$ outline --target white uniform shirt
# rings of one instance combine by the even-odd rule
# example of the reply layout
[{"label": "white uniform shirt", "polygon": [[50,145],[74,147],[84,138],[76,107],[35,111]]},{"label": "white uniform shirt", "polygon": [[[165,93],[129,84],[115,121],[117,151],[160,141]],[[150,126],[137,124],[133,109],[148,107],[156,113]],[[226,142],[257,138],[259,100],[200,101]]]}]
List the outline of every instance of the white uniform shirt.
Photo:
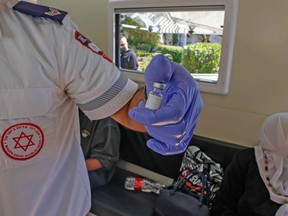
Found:
[{"label": "white uniform shirt", "polygon": [[63,26],[50,19],[36,18],[19,12],[0,4],[0,130],[1,145],[0,150],[0,216],[84,216],[90,209],[90,186],[82,151],[80,145],[77,105],[91,118],[95,119],[105,117],[112,114],[129,101],[137,89],[137,85],[120,74],[116,67],[104,57],[95,45],[86,40],[77,30],[74,24],[70,21],[68,15],[63,19]]}]

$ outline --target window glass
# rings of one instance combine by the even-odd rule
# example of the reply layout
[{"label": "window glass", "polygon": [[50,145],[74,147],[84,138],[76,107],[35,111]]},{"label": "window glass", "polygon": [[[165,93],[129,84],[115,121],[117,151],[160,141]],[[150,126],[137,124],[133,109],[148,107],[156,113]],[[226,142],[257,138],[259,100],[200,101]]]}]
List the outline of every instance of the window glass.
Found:
[{"label": "window glass", "polygon": [[[150,7],[144,7],[122,8],[120,3],[111,9],[113,24],[114,28],[112,32],[115,36],[113,40],[114,47],[113,54],[116,65],[123,71],[134,77],[143,75],[146,67],[154,56],[161,53],[173,61],[183,65],[199,83],[202,91],[224,94],[228,92],[230,78],[234,33],[232,23],[228,18],[232,19],[234,11],[227,10],[227,1],[219,2],[215,5],[211,4],[203,5],[198,4],[200,1],[190,3],[184,2],[186,6],[181,5],[181,1],[178,5],[161,7],[161,3],[156,2],[153,8],[153,2]],[[130,74],[134,72],[134,76]]]}]

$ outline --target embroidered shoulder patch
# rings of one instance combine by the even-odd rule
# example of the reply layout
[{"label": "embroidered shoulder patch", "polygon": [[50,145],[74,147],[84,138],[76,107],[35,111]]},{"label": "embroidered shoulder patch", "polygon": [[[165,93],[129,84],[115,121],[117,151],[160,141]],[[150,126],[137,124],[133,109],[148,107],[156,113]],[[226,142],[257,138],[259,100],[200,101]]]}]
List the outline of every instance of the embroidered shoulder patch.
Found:
[{"label": "embroidered shoulder patch", "polygon": [[99,55],[100,55],[107,60],[112,63],[114,62],[106,55],[92,42],[82,34],[77,31],[75,31],[75,36],[74,34],[75,39],[79,42],[84,46],[89,49],[93,52]]},{"label": "embroidered shoulder patch", "polygon": [[5,130],[2,136],[1,140],[1,144],[3,152],[9,157],[15,160],[26,160],[30,159],[34,157],[39,153],[43,146],[44,142],[44,135],[42,129],[37,125],[30,123],[22,123],[13,125]]},{"label": "embroidered shoulder patch", "polygon": [[39,17],[46,18],[50,19],[58,23],[63,24],[63,20],[67,14],[67,12],[50,7],[45,6],[31,3],[22,1],[20,1],[12,8],[15,10],[21,13],[35,17]]}]

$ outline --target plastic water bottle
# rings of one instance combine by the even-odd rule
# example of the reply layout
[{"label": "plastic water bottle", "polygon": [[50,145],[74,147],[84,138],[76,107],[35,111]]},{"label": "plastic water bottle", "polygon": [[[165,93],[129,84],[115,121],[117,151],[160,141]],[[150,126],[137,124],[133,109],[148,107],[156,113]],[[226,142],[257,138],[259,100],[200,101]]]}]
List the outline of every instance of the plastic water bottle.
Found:
[{"label": "plastic water bottle", "polygon": [[160,108],[163,99],[162,90],[166,88],[164,87],[167,86],[163,83],[155,82],[153,84],[154,89],[153,90],[149,92],[147,102],[146,100],[145,108],[152,110],[156,110]]},{"label": "plastic water bottle", "polygon": [[146,192],[155,192],[153,193],[159,194],[160,190],[166,186],[159,183],[143,178],[135,177],[127,177],[125,181],[125,188],[128,190],[132,190]]}]

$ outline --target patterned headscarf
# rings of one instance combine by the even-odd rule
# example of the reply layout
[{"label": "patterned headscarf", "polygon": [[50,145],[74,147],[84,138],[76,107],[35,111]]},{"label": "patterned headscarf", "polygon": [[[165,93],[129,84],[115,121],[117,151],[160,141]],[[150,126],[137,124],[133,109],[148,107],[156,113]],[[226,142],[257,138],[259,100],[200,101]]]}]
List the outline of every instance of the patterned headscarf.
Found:
[{"label": "patterned headscarf", "polygon": [[277,212],[276,216],[288,216],[288,113],[277,113],[267,118],[262,125],[259,137],[259,145],[255,146],[255,154],[258,167],[261,177],[265,184],[269,192],[271,200],[282,205]]}]

